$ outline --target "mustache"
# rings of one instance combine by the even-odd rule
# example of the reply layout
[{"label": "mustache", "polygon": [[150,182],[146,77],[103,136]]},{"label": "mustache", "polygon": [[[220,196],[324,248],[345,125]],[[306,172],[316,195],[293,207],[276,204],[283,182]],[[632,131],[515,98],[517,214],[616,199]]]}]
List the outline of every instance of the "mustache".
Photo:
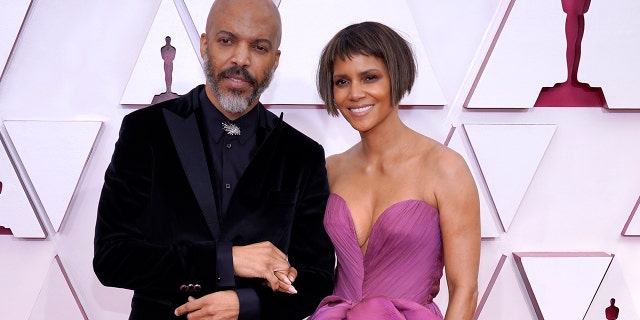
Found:
[{"label": "mustache", "polygon": [[257,79],[250,74],[247,70],[247,69],[237,66],[232,66],[220,72],[217,76],[217,80],[221,81],[222,80],[226,77],[230,76],[231,75],[240,75],[246,79],[253,87],[257,86]]}]

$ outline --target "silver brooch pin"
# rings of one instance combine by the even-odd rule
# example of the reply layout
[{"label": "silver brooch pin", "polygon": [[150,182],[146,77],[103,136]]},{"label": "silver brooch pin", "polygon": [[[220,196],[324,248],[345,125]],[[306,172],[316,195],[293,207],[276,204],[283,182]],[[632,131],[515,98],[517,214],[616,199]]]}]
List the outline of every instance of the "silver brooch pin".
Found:
[{"label": "silver brooch pin", "polygon": [[230,135],[239,135],[241,134],[241,130],[240,129],[236,124],[232,123],[222,123],[222,127],[225,132]]}]

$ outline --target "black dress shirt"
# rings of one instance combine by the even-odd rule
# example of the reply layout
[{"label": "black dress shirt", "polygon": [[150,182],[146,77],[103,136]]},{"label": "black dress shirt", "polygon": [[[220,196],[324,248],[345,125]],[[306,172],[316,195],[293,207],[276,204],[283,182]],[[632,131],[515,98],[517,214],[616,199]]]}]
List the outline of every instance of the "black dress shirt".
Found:
[{"label": "black dress shirt", "polygon": [[[216,201],[220,203],[218,215],[223,218],[228,214],[227,209],[236,185],[249,163],[257,148],[256,134],[259,123],[259,108],[255,107],[243,116],[233,121],[224,116],[212,103],[208,98],[204,89],[200,93],[199,97],[202,111],[205,119],[206,143],[209,149],[210,159],[209,163],[213,169],[212,177],[213,185],[216,190]],[[241,135],[229,135],[223,130],[222,123],[232,123],[240,127]]]}]

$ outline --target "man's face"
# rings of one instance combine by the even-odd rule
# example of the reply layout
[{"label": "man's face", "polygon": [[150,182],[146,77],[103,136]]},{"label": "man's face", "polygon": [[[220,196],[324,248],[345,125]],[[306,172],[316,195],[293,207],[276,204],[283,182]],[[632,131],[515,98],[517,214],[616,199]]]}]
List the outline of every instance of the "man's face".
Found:
[{"label": "man's face", "polygon": [[256,105],[261,94],[269,84],[279,60],[280,52],[277,48],[279,44],[279,23],[259,8],[228,5],[212,12],[211,22],[208,26],[207,33],[201,36],[201,52],[204,62],[204,69],[208,86],[215,99],[214,103],[228,112],[234,114],[241,114]]},{"label": "man's face", "polygon": [[258,100],[261,94],[269,85],[275,69],[265,70],[260,81],[245,68],[235,65],[229,67],[223,70],[210,59],[208,55],[204,55],[204,70],[207,82],[219,104],[224,110],[230,113],[244,113],[250,106],[254,106]]}]

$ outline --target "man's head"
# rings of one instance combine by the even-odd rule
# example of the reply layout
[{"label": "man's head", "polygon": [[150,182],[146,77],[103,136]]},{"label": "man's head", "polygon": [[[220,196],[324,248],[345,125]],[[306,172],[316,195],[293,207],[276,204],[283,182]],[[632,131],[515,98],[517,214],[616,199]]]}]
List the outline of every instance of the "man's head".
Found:
[{"label": "man's head", "polygon": [[220,110],[226,116],[231,119],[238,118],[253,108],[257,104],[261,94],[269,84],[274,72],[278,65],[280,54],[279,48],[282,31],[280,16],[277,8],[271,0],[216,0],[212,6],[207,21],[206,32],[201,35],[200,50],[204,63],[204,70],[207,81],[206,91],[209,98]]}]

